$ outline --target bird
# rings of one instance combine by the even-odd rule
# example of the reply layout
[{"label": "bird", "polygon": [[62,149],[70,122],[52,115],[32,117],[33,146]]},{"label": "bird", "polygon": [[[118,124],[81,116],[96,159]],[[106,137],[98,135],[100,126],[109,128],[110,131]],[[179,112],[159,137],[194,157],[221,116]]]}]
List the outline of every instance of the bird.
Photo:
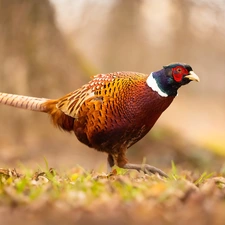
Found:
[{"label": "bird", "polygon": [[144,137],[152,128],[160,116],[168,107],[177,95],[177,92],[180,87],[187,84],[192,81],[200,81],[199,77],[195,74],[191,66],[185,63],[178,63],[171,63],[154,72],[147,74],[136,72],[123,71],[104,74],[98,74],[93,76],[91,80],[80,88],[57,99],[40,98],[4,93],[0,93],[0,103],[7,105],[39,112],[44,112],[49,114],[55,126],[65,131],[74,132],[78,140],[89,147],[108,155],[107,160],[110,169],[115,166],[126,169],[133,169],[151,174],[157,174],[167,178],[167,174],[158,168],[147,164],[135,164],[129,163],[126,157],[127,149]]}]

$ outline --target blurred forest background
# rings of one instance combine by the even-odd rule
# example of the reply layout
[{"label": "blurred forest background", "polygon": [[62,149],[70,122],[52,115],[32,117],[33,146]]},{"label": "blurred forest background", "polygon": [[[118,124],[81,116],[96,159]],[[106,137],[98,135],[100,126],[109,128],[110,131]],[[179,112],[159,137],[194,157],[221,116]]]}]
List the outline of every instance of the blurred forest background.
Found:
[{"label": "blurred forest background", "polygon": [[[172,159],[176,163],[187,167],[209,169],[213,164],[216,169],[222,168],[225,154],[225,5],[224,0],[166,0],[162,1],[148,0],[49,0],[0,0],[0,91],[9,93],[50,98],[57,98],[78,88],[89,80],[90,76],[95,74],[126,70],[147,73],[160,69],[165,65],[171,62],[185,62],[191,65],[195,72],[201,79],[201,83],[193,83],[180,89],[179,95],[159,120],[153,130],[141,141],[130,149],[129,158],[134,162],[141,162],[145,156],[147,162],[158,167],[169,167]],[[44,156],[51,166],[59,168],[69,168],[78,164],[88,169],[97,169],[105,166],[105,155],[92,150],[77,141],[73,134],[65,134],[51,126],[47,114],[26,111],[0,105],[0,135],[1,167],[6,166],[15,167],[19,162],[33,167],[44,164]]]}]

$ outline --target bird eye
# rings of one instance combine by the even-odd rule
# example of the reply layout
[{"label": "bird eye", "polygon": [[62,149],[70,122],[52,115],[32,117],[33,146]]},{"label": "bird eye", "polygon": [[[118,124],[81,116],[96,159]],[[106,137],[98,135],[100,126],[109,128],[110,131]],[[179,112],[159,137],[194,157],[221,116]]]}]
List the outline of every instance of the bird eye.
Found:
[{"label": "bird eye", "polygon": [[182,72],[182,69],[181,68],[177,68],[177,72],[180,72],[178,73]]}]

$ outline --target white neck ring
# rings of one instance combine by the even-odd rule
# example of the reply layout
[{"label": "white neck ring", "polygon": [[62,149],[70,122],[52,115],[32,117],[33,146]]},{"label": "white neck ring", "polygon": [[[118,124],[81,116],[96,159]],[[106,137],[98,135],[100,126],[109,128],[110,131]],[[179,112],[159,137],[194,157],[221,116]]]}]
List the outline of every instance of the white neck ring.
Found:
[{"label": "white neck ring", "polygon": [[161,90],[157,83],[155,79],[152,75],[152,72],[147,79],[146,82],[147,84],[152,90],[157,92],[160,96],[164,97],[168,97],[168,94],[167,94]]}]

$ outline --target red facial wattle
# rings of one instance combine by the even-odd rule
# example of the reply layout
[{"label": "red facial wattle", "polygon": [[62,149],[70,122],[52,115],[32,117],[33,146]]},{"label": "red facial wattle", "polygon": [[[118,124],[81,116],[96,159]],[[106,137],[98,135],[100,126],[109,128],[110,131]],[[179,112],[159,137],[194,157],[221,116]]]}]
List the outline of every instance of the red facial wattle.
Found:
[{"label": "red facial wattle", "polygon": [[183,78],[183,76],[188,74],[188,70],[186,68],[179,66],[177,67],[176,67],[172,69],[172,73],[173,77],[176,82],[181,82]]}]

